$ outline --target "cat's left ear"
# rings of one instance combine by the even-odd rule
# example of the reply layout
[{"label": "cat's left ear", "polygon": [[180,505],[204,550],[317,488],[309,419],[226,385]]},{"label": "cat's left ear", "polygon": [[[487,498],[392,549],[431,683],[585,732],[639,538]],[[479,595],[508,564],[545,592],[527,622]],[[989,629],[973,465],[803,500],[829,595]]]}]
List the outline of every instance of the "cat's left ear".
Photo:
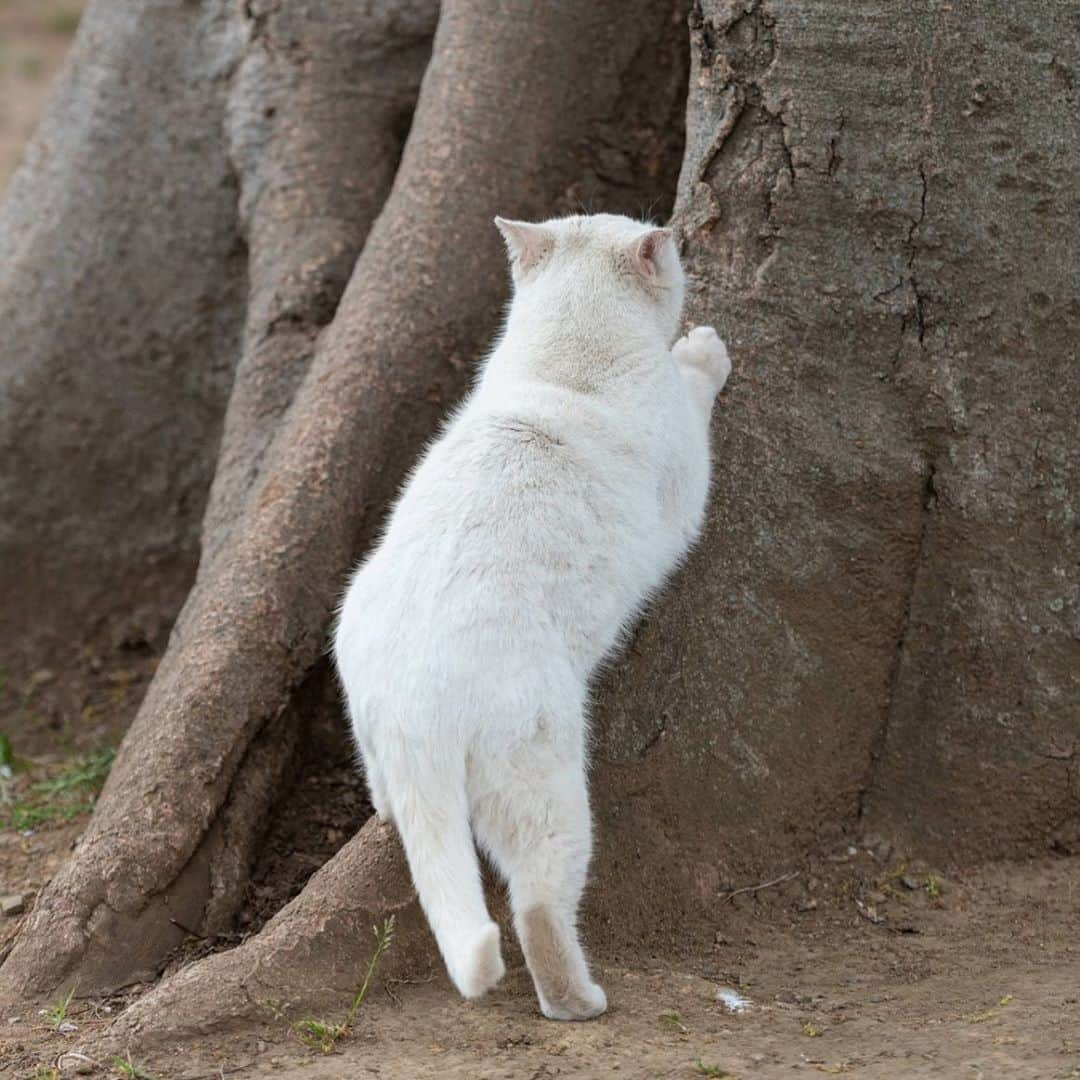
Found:
[{"label": "cat's left ear", "polygon": [[631,244],[629,253],[631,263],[636,271],[649,280],[656,280],[661,276],[663,254],[666,247],[673,239],[673,230],[666,228],[651,229]]},{"label": "cat's left ear", "polygon": [[502,234],[505,241],[513,264],[521,271],[525,271],[538,264],[552,249],[554,245],[551,233],[545,226],[541,225],[495,217],[494,222]]}]

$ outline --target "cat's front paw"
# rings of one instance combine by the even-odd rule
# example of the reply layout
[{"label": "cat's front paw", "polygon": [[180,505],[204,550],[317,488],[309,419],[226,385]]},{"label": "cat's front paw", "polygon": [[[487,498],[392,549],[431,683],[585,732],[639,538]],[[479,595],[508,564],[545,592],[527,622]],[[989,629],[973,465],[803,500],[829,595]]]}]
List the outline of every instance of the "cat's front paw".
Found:
[{"label": "cat's front paw", "polygon": [[694,328],[684,337],[678,340],[672,348],[672,353],[677,362],[701,371],[712,379],[718,392],[723,388],[731,372],[731,363],[726,346],[712,327],[699,326]]}]

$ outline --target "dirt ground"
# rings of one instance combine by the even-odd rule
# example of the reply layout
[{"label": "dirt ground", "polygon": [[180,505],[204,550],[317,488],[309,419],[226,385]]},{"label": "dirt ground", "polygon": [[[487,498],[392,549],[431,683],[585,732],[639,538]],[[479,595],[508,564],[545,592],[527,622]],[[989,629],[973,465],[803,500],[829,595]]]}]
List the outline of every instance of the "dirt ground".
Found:
[{"label": "dirt ground", "polygon": [[[301,1080],[451,1078],[546,1080],[553,1078],[787,1077],[797,1072],[867,1078],[1080,1078],[1080,856],[962,870],[928,867],[869,839],[853,849],[809,853],[804,866],[777,868],[793,877],[760,890],[717,896],[711,936],[676,956],[604,955],[596,965],[612,1006],[605,1018],[583,1025],[559,1025],[540,1018],[521,958],[509,952],[511,970],[503,986],[481,1004],[463,1004],[436,968],[427,982],[386,984],[377,978],[352,1032],[327,1056],[300,1045],[284,1018],[271,1014],[241,1030],[218,1031],[152,1048],[129,1046],[124,1066],[95,1048],[111,1022],[143,988],[132,988],[124,997],[72,1001],[66,1034],[56,1033],[44,1009],[0,1003],[0,1077],[38,1078],[80,1073],[178,1080],[234,1076]],[[208,949],[226,947],[257,929],[356,828],[368,810],[346,747],[330,737],[300,762],[291,795],[269,831],[235,938],[190,944],[171,963],[179,967]],[[46,763],[115,745],[155,665],[153,653],[141,643],[121,643],[104,659],[87,654],[78,700],[49,672],[29,686],[8,686],[0,703],[20,736],[15,752]],[[44,105],[82,7],[74,0],[0,0],[0,194]],[[23,893],[28,904],[63,860],[86,822],[82,819],[18,832],[0,829],[0,894]],[[4,955],[22,916],[0,917],[0,958]],[[725,1008],[720,992],[733,991],[750,1003],[741,1014]],[[642,882],[642,888],[661,890],[663,882]]]},{"label": "dirt ground", "polygon": [[52,81],[62,63],[83,7],[81,0],[0,0],[0,196],[19,161],[25,144],[45,110]]},{"label": "dirt ground", "polygon": [[[885,846],[818,854],[787,881],[756,892],[717,897],[714,938],[681,956],[600,956],[597,967],[612,1006],[604,1019],[581,1025],[554,1024],[538,1016],[527,973],[512,952],[506,983],[481,1004],[462,1003],[436,969],[428,981],[407,984],[375,982],[352,1033],[327,1056],[300,1045],[288,1026],[304,1013],[271,1014],[247,1027],[127,1050],[131,1063],[159,1080],[186,1080],[233,1075],[291,1080],[351,1077],[544,1080],[548,1078],[787,1077],[793,1071],[870,1078],[941,1077],[1080,1078],[1080,858],[1063,856],[947,873],[898,857]],[[125,997],[73,1002],[68,1018],[75,1030],[58,1036],[40,1010],[6,1006],[0,1014],[0,1076],[42,1078],[99,1064],[93,1075],[125,1076],[111,1058],[96,1058],[95,1042],[141,987]],[[33,892],[60,863],[81,827],[77,823],[42,829],[32,837],[0,833],[2,889]],[[728,1010],[719,996],[731,989],[751,1003],[741,1015]],[[192,940],[190,952],[175,959],[177,967],[206,949]],[[5,919],[0,943],[13,932],[18,920]]]}]

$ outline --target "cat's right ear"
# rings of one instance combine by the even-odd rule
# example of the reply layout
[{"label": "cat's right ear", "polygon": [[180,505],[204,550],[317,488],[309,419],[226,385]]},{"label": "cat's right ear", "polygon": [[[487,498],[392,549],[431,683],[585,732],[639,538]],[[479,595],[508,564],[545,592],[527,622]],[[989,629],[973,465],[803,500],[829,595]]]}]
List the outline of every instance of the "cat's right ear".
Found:
[{"label": "cat's right ear", "polygon": [[550,252],[554,245],[553,237],[546,226],[495,217],[494,222],[499,229],[506,243],[511,262],[516,270],[524,272],[539,264]]}]

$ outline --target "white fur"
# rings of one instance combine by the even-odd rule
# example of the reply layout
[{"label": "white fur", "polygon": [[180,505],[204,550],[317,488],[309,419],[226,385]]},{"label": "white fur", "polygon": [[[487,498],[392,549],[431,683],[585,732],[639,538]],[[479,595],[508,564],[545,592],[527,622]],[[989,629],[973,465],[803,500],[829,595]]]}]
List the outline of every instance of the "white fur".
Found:
[{"label": "white fur", "polygon": [[592,846],[586,779],[586,718],[590,678],[700,533],[709,480],[708,426],[713,400],[731,370],[726,350],[713,329],[699,327],[671,347],[681,315],[684,277],[669,232],[622,217],[598,214],[531,225],[497,220],[510,248],[516,290],[502,337],[484,365],[476,386],[414,471],[389,520],[383,540],[352,578],[341,613],[334,650],[375,808],[399,828],[422,905],[455,984],[466,998],[486,993],[503,975],[498,929],[486,910],[473,837],[508,881],[514,918],[545,1016],[580,1020],[605,1011],[605,994],[591,979],[575,925]]}]

